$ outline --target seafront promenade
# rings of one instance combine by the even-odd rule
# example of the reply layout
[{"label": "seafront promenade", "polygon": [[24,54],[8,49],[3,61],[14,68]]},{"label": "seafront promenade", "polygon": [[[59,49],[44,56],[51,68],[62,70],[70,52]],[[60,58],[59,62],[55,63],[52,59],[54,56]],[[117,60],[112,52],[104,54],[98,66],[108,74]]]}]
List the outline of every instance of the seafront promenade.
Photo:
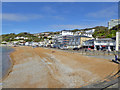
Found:
[{"label": "seafront promenade", "polygon": [[3,81],[3,88],[70,88],[81,87],[95,82],[99,80],[101,80],[109,75],[114,75],[118,70],[118,65],[110,61],[111,60],[97,58],[84,56],[79,54],[79,53],[66,52],[52,49],[43,48],[37,47],[39,48],[25,47],[14,47],[15,51],[12,53],[10,55],[13,61],[13,67],[7,78]]}]

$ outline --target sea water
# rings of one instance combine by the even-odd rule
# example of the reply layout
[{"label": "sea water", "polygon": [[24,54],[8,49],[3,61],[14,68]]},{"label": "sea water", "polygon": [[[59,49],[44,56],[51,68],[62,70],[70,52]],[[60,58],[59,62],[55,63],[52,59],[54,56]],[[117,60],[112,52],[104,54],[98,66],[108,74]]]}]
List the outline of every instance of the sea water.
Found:
[{"label": "sea water", "polygon": [[0,74],[0,79],[2,79],[7,73],[8,75],[8,71],[12,64],[10,60],[11,60],[9,55],[11,51],[12,52],[14,49],[10,47],[0,47],[0,69],[1,67]]}]

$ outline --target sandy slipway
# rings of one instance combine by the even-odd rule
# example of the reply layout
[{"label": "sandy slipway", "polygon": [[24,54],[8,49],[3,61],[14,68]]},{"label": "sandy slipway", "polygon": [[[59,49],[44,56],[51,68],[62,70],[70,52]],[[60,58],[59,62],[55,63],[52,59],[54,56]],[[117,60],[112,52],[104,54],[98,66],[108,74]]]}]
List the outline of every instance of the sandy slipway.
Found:
[{"label": "sandy slipway", "polygon": [[95,82],[103,79],[109,75],[114,75],[118,70],[118,65],[114,63],[109,60],[105,59],[100,59],[91,57],[83,56],[78,53],[75,53],[60,51],[49,49],[40,48],[24,47],[15,47],[15,51],[10,55],[14,63],[13,68],[9,75],[8,76],[3,82],[3,88],[76,88],[84,86]]}]

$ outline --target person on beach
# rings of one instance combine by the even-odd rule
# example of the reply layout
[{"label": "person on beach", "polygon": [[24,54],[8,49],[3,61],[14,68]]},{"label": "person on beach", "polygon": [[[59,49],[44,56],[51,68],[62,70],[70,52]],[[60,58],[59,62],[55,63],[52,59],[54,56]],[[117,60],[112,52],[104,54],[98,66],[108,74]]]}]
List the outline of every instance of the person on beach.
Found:
[{"label": "person on beach", "polygon": [[115,55],[115,59],[116,63],[118,61],[120,61],[120,60],[116,54]]},{"label": "person on beach", "polygon": [[117,58],[118,60],[116,53],[115,55],[115,61],[117,61]]}]

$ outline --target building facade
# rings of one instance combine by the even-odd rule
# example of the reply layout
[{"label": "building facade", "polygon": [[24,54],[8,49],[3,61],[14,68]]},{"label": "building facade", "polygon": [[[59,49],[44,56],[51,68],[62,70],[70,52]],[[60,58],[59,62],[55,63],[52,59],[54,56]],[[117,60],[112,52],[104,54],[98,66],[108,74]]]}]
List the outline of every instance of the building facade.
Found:
[{"label": "building facade", "polygon": [[92,39],[92,38],[87,36],[81,35],[75,35],[77,36],[73,36],[69,41],[69,47],[75,48],[79,48],[82,47],[82,44],[84,41]]},{"label": "building facade", "polygon": [[87,47],[88,49],[88,47],[93,49],[96,50],[103,50],[114,51],[116,46],[116,42],[115,39],[111,38],[96,38],[98,39],[94,39],[83,42],[82,46],[83,44],[83,47]]},{"label": "building facade", "polygon": [[112,20],[108,22],[108,29],[110,29],[115,26],[119,24],[120,24],[120,19],[112,19]]},{"label": "building facade", "polygon": [[68,44],[69,42],[68,47],[71,48],[78,48],[80,45],[80,36],[76,35],[78,36],[72,36],[69,41]]},{"label": "building facade", "polygon": [[90,48],[94,49],[94,39],[89,40],[85,41],[82,43],[82,45],[85,49],[86,48]]},{"label": "building facade", "polygon": [[62,30],[61,33],[62,36],[70,35],[74,35],[72,34],[74,33],[69,30]]},{"label": "building facade", "polygon": [[95,29],[91,29],[93,30],[88,30],[83,33],[82,35],[87,36],[92,38],[94,36],[92,36],[95,31]]},{"label": "building facade", "polygon": [[97,50],[101,50],[105,49],[109,51],[111,51],[115,50],[116,42],[114,39],[110,38],[98,38],[100,39],[95,39],[94,42],[94,49]]}]

